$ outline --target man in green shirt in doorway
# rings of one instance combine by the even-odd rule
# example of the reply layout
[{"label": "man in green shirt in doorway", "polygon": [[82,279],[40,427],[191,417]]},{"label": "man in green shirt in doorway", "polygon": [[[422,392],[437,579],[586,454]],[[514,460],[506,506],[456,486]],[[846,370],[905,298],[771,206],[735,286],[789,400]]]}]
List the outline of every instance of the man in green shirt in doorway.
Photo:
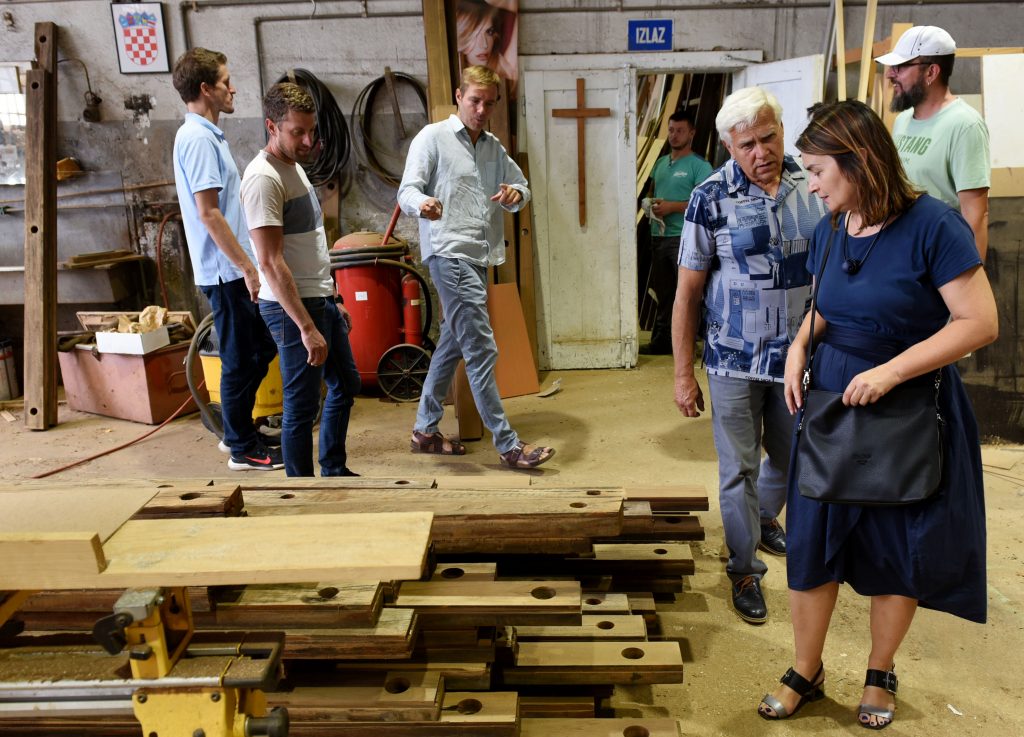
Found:
[{"label": "man in green shirt in doorway", "polygon": [[670,116],[668,127],[669,153],[658,159],[651,173],[652,184],[649,212],[651,216],[652,251],[651,280],[657,300],[657,311],[650,342],[640,347],[640,354],[672,355],[671,324],[672,310],[678,272],[678,254],[685,213],[692,190],[712,173],[712,165],[692,151],[695,127],[692,115],[685,111],[677,111]]}]

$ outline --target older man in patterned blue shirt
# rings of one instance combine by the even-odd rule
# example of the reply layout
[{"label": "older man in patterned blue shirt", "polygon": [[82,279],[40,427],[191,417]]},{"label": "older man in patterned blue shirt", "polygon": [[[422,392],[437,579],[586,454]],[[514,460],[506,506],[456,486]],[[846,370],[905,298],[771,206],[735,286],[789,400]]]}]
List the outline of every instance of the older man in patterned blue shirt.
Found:
[{"label": "older man in patterned blue shirt", "polygon": [[827,209],[807,188],[806,174],[795,160],[783,152],[782,109],[773,94],[752,86],[728,96],[716,118],[717,131],[731,158],[693,191],[686,214],[679,255],[679,274],[672,327],[675,362],[675,402],[684,416],[697,417],[704,408],[703,396],[694,374],[694,343],[700,326],[711,397],[714,441],[719,459],[720,498],[734,608],[748,622],[763,623],[768,617],[760,582],[768,567],[756,556],[757,547],[774,555],[785,555],[785,533],[776,518],[784,506],[793,421],[787,410],[782,386],[787,349],[803,318],[810,295],[811,276],[806,269],[807,246],[815,226]]}]

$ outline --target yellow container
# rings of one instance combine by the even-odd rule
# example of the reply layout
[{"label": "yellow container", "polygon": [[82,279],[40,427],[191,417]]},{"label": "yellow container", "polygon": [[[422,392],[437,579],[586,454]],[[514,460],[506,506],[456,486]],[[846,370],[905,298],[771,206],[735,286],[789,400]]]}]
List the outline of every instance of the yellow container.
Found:
[{"label": "yellow container", "polygon": [[[275,356],[268,368],[267,373],[257,391],[253,412],[253,419],[283,414],[283,394],[282,381],[279,364],[279,357]],[[211,403],[221,404],[220,394],[221,362],[219,356],[200,355],[201,363]]]}]

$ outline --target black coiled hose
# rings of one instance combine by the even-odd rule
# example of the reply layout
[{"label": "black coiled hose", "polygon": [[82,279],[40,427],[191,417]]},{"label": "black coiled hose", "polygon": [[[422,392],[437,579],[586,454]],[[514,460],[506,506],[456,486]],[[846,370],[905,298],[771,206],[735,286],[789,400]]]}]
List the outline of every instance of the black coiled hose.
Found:
[{"label": "black coiled hose", "polygon": [[[362,89],[353,106],[352,118],[353,126],[359,131],[362,144],[362,154],[368,169],[383,182],[397,188],[401,181],[402,171],[394,172],[388,170],[378,159],[378,153],[392,157],[402,157],[404,167],[404,155],[391,147],[383,146],[375,143],[372,132],[373,110],[376,97],[386,86],[386,77],[379,77]],[[428,120],[428,114],[426,92],[422,84],[414,78],[403,73],[395,72],[393,76],[396,83],[402,82],[412,87],[422,104],[424,120]],[[411,139],[417,131],[406,130],[406,138]]]},{"label": "black coiled hose", "polygon": [[290,70],[276,82],[292,82],[306,89],[313,98],[319,139],[321,143],[320,153],[312,164],[303,165],[311,184],[318,187],[325,184],[336,176],[347,165],[351,151],[351,142],[348,125],[332,93],[312,72],[299,68]]}]

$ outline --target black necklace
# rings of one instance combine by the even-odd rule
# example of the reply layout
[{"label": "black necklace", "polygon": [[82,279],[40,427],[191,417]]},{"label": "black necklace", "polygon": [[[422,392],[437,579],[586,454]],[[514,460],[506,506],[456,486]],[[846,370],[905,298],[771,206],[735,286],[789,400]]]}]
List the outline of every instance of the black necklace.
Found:
[{"label": "black necklace", "polygon": [[859,272],[871,253],[874,247],[878,241],[887,223],[888,218],[886,218],[870,243],[864,254],[863,258],[859,259],[850,258],[848,252],[848,241],[849,215],[848,214],[845,228],[844,226],[843,252],[844,260],[841,265],[842,271],[851,276],[855,275]]}]

